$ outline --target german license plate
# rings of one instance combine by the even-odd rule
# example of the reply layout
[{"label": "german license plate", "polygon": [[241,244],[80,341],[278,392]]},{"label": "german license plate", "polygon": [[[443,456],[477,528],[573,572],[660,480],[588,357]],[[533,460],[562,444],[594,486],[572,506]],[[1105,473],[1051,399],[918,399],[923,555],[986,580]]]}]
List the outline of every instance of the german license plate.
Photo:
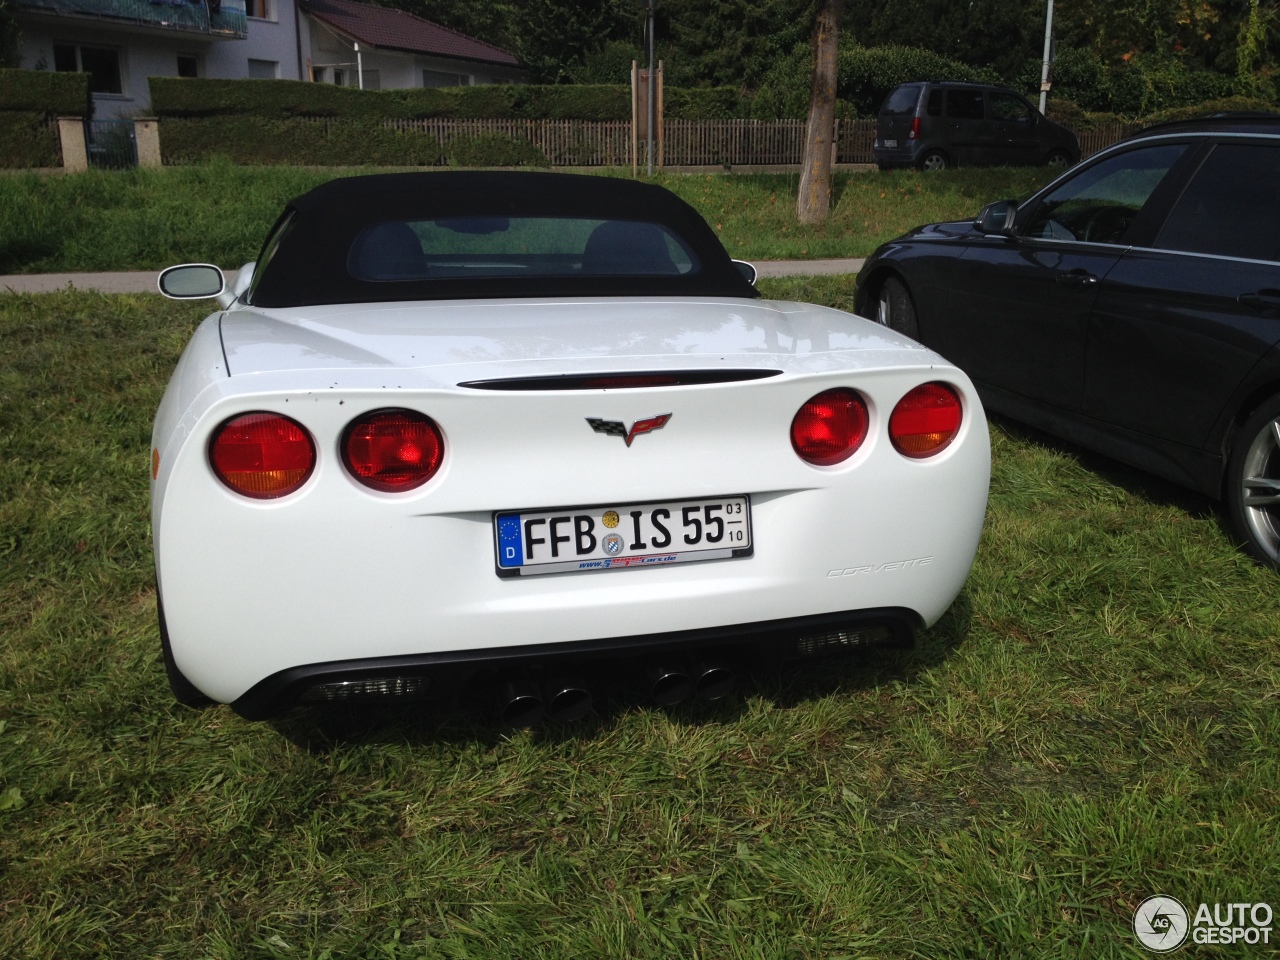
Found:
[{"label": "german license plate", "polygon": [[900,142],[896,139],[885,139],[883,142],[883,146],[886,148],[897,148]]},{"label": "german license plate", "polygon": [[498,576],[508,577],[567,572],[611,570],[751,556],[752,544],[749,497],[739,495],[688,500],[499,513],[493,519]]}]

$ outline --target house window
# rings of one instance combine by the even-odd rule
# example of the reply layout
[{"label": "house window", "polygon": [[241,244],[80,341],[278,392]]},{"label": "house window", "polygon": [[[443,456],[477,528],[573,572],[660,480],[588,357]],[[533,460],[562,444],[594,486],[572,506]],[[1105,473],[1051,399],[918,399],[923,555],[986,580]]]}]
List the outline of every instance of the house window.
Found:
[{"label": "house window", "polygon": [[333,73],[333,84],[339,86],[346,86],[346,79],[345,70],[340,68],[334,68]]},{"label": "house window", "polygon": [[249,18],[268,20],[273,21],[277,21],[276,5],[275,0],[246,0],[246,13]]},{"label": "house window", "polygon": [[248,59],[248,76],[252,79],[279,79],[279,65],[278,61]]},{"label": "house window", "polygon": [[122,77],[119,51],[114,49],[82,46],[69,44],[54,44],[54,58],[55,70],[61,72],[84,72],[89,74],[89,91],[94,94],[123,94]]},{"label": "house window", "polygon": [[197,78],[199,75],[198,64],[198,60],[195,55],[183,54],[177,54],[177,76],[184,78]]},{"label": "house window", "polygon": [[471,77],[467,75],[423,69],[423,87],[440,87],[467,86],[471,85]]}]

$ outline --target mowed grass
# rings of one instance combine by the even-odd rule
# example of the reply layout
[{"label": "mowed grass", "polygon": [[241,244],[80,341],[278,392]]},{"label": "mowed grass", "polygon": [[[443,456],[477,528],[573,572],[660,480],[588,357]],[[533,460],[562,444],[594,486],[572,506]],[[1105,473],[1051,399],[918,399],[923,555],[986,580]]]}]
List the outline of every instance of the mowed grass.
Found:
[{"label": "mowed grass", "polygon": [[[994,472],[987,526],[971,579],[952,609],[910,652],[883,651],[756,680],[719,707],[669,711],[617,703],[577,725],[509,733],[473,718],[435,716],[418,708],[295,714],[271,723],[246,723],[224,707],[193,712],[170,701],[160,660],[146,519],[150,419],[174,361],[203,310],[149,296],[0,296],[0,956],[20,958],[533,958],[1142,957],[1128,926],[1136,903],[1157,891],[1191,903],[1275,901],[1280,885],[1280,663],[1276,573],[1255,567],[1230,546],[1211,502],[1009,425],[992,425]],[[761,284],[768,295],[845,302],[848,277]]]},{"label": "mowed grass", "polygon": [[[156,270],[181,262],[210,262],[234,268],[257,257],[264,236],[288,200],[332,178],[382,171],[237,167],[225,162],[157,170],[97,171],[67,176],[20,175],[0,177],[0,274],[82,271]],[[987,201],[1028,195],[1048,180],[1048,170],[1037,168],[1000,168],[984,170],[953,170],[927,175],[912,171],[841,173],[836,176],[831,217],[822,227],[800,227],[795,218],[797,175],[671,174],[654,178],[698,209],[715,228],[733,257],[750,259],[865,257],[880,244],[912,227],[932,220],[972,218]],[[622,172],[608,169],[599,173],[618,177]]]}]

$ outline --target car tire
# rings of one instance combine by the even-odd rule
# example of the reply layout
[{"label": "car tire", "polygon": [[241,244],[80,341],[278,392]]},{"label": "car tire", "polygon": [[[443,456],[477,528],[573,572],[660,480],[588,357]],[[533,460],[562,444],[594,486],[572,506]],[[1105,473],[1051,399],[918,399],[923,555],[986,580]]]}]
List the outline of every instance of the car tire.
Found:
[{"label": "car tire", "polygon": [[881,285],[878,298],[877,319],[880,323],[913,339],[918,339],[918,329],[917,316],[911,296],[905,284],[896,277],[888,277]]},{"label": "car tire", "polygon": [[950,166],[950,162],[946,154],[940,150],[930,150],[923,155],[918,162],[919,170],[932,172],[944,170]]},{"label": "car tire", "polygon": [[1052,150],[1045,158],[1044,165],[1052,169],[1064,170],[1071,166],[1072,162],[1069,154],[1062,150]]},{"label": "car tire", "polygon": [[1240,430],[1228,459],[1225,494],[1232,530],[1248,554],[1264,564],[1280,567],[1280,394],[1269,399],[1256,410]]},{"label": "car tire", "polygon": [[162,603],[157,595],[157,609],[163,659],[172,694],[179,703],[187,707],[200,708],[213,705],[214,701],[200,691],[182,674],[173,657]]}]

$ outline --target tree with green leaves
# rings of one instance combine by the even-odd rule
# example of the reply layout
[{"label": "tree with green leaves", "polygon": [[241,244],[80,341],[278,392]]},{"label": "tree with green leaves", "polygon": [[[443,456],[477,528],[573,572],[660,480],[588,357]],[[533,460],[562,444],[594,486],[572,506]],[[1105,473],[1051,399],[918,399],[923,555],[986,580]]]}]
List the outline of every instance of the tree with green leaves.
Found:
[{"label": "tree with green leaves", "polygon": [[20,66],[20,32],[16,19],[15,8],[10,0],[0,0],[0,67],[15,68]]}]

